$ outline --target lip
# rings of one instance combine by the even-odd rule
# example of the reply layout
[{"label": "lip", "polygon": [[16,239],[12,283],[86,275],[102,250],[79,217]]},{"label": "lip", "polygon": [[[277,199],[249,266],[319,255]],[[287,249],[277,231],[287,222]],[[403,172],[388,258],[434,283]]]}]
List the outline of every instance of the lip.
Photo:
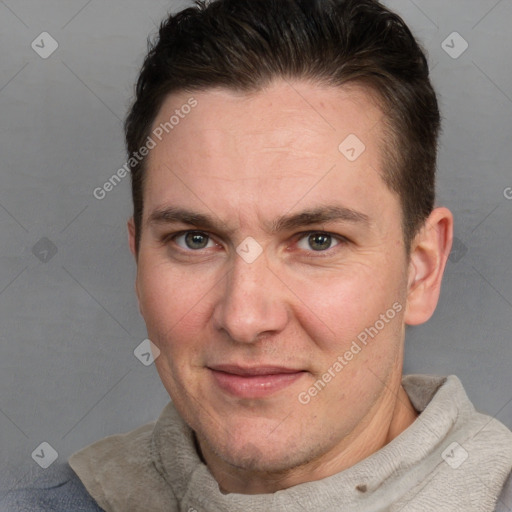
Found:
[{"label": "lip", "polygon": [[243,367],[236,365],[219,365],[212,367],[208,367],[217,386],[229,394],[241,398],[264,398],[280,391],[293,384],[304,375],[305,371],[296,369],[276,366],[261,366]]}]

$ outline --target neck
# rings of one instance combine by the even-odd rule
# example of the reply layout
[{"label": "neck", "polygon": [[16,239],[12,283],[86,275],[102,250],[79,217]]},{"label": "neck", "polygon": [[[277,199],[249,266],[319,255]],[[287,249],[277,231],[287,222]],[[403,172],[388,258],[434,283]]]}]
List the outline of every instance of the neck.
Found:
[{"label": "neck", "polygon": [[358,427],[338,444],[335,450],[322,454],[315,459],[304,464],[278,473],[271,473],[233,466],[216,455],[206,443],[199,441],[199,446],[206,463],[224,493],[257,494],[273,493],[299,484],[322,479],[338,473],[352,466],[376,452],[399,435],[414,422],[418,415],[411,403],[407,394],[401,385],[396,393],[388,392],[379,405],[378,410],[372,411]]}]

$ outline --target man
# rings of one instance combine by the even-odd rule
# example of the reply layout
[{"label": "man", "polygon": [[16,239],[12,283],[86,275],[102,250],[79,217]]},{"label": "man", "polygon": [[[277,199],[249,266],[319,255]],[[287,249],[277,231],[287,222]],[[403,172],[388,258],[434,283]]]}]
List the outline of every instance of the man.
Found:
[{"label": "man", "polygon": [[106,438],[78,452],[36,492],[14,493],[9,499],[30,510],[189,511],[349,510],[354,511],[490,511],[507,509],[506,483],[512,467],[512,433],[495,419],[476,413],[456,377],[401,376],[406,325],[424,324],[434,312],[452,239],[453,219],[448,209],[434,206],[435,170],[439,113],[424,54],[401,19],[374,0],[219,0],[184,10],[164,22],[139,76],[136,100],[126,120],[127,149],[133,161],[132,182],[134,214],[128,224],[131,250],[137,262],[136,293],[154,350],[155,365],[172,400],[156,422],[126,434]]}]

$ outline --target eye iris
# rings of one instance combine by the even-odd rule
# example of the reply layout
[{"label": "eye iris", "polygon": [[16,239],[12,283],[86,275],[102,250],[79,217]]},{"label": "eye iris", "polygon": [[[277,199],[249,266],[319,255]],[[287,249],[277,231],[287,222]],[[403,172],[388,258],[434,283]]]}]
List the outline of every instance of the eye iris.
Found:
[{"label": "eye iris", "polygon": [[332,236],[325,234],[318,233],[310,235],[308,240],[311,248],[316,251],[326,250],[330,247],[332,240]]},{"label": "eye iris", "polygon": [[187,233],[185,237],[185,241],[187,246],[192,249],[201,249],[205,247],[208,243],[208,237],[200,233]]}]

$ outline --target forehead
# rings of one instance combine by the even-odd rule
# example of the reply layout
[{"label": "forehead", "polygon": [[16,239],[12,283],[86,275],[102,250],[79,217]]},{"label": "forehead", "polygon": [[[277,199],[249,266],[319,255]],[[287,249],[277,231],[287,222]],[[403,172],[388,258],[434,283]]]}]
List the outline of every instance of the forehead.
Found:
[{"label": "forehead", "polygon": [[[384,137],[382,111],[372,95],[361,87],[328,87],[302,82],[280,81],[256,93],[246,94],[224,89],[212,89],[191,93],[182,92],[170,95],[163,104],[152,126],[152,132],[164,132],[148,156],[145,190],[145,213],[166,203],[184,203],[175,206],[192,206],[213,211],[226,209],[226,203],[240,214],[248,209],[251,202],[276,215],[300,202],[306,207],[317,207],[327,194],[349,203],[357,197],[365,198],[359,206],[369,205],[384,194],[392,195],[382,180],[383,164],[380,150]],[[182,106],[196,104],[192,109]]]},{"label": "forehead", "polygon": [[[368,146],[377,141],[382,135],[382,111],[370,91],[359,86],[329,87],[303,82],[278,81],[258,92],[244,93],[222,88],[209,89],[192,93],[181,92],[169,95],[163,104],[153,124],[153,130],[160,130],[165,141],[150,154],[154,157],[159,156],[166,147],[189,147],[194,144],[198,155],[215,158],[230,148],[231,152],[247,156],[259,149],[275,150],[286,149],[287,153],[300,152],[302,157],[309,151],[314,154],[326,149],[337,154],[338,144],[349,134],[355,135]],[[187,107],[192,98],[198,105],[192,109]],[[173,155],[177,160],[188,155],[182,153]],[[171,117],[175,125],[168,127]],[[181,113],[179,120],[176,115]]]}]

